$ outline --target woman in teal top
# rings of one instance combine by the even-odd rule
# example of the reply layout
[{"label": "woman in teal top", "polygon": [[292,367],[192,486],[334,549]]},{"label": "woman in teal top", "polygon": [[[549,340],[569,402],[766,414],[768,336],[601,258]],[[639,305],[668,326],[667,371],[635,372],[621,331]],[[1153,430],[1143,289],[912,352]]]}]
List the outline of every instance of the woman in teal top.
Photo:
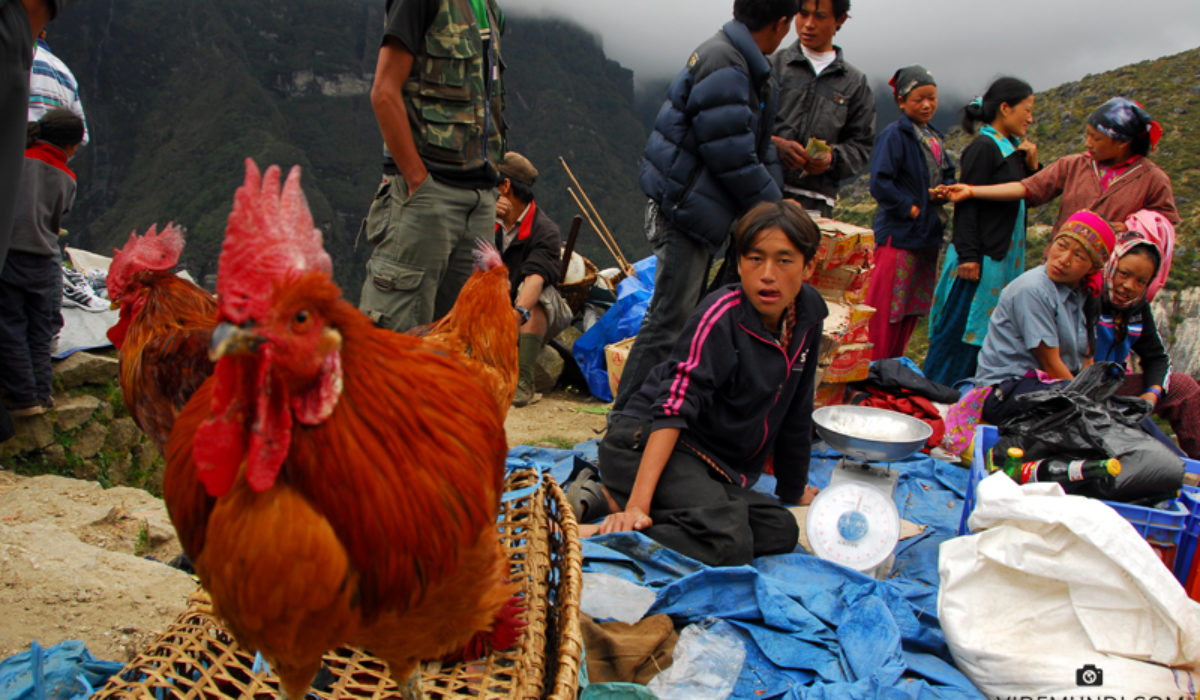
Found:
[{"label": "woman in teal top", "polygon": [[[956,204],[953,222],[953,245],[948,249],[935,294],[930,320],[930,345],[923,370],[930,379],[949,385],[975,375],[978,355],[987,333],[989,319],[1003,288],[1025,271],[1026,211],[1024,201],[999,202],[971,199]],[[1019,79],[1003,76],[992,83],[982,98],[977,98],[964,109],[963,129],[972,134],[977,123],[985,123],[979,134],[962,153],[960,184],[983,185],[1021,180],[1038,169],[1037,147],[1023,138],[1033,120],[1033,88]]]}]

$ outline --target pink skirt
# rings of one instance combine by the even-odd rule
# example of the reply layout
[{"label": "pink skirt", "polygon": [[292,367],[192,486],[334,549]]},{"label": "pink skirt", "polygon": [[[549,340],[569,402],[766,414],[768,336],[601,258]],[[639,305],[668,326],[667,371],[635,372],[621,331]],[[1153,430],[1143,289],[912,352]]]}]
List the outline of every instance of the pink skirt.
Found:
[{"label": "pink skirt", "polygon": [[903,356],[918,320],[928,315],[932,304],[934,287],[937,279],[937,260],[939,248],[912,250],[900,249],[886,244],[876,249],[865,303],[877,309],[869,323],[870,340],[874,344],[872,360]]}]

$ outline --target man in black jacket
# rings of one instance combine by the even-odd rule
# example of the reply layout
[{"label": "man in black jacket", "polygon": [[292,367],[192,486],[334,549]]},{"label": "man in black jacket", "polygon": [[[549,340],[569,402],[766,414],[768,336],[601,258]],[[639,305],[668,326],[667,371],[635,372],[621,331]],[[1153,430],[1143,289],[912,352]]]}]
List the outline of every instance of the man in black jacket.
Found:
[{"label": "man in black jacket", "polygon": [[555,286],[560,280],[561,236],[559,228],[536,204],[532,189],[538,170],[521,154],[509,150],[496,167],[502,177],[497,204],[496,245],[509,272],[516,321],[519,327],[519,378],[513,405],[519,407],[535,402],[541,398],[534,390],[533,372],[543,344],[563,330],[572,320],[572,313]]},{"label": "man in black jacket", "polygon": [[[834,36],[848,18],[850,0],[802,0],[795,24],[799,39],[795,44],[776,53],[772,59],[772,67],[780,86],[780,100],[773,139],[785,168],[784,196],[796,200],[806,208],[829,218],[836,203],[840,182],[861,173],[869,163],[875,136],[875,108],[873,95],[865,75],[844,60],[842,49],[833,44]],[[824,144],[810,153],[806,147],[816,138]]]},{"label": "man in black jacket", "polygon": [[649,200],[646,215],[646,233],[657,259],[654,293],[624,368],[613,409],[621,410],[655,366],[667,358],[689,315],[702,296],[712,255],[728,242],[731,223],[760,201],[780,201],[782,173],[771,137],[778,92],[767,56],[776,50],[788,32],[798,3],[794,0],[734,0],[733,19],[697,48],[672,82],[644,150],[639,181]]}]

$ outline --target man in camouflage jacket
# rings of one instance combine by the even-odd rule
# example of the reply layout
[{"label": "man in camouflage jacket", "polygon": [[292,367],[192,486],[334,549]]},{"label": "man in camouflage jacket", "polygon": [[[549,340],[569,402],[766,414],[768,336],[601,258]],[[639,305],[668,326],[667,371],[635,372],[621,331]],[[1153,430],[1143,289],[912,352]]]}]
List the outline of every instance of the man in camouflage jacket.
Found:
[{"label": "man in camouflage jacket", "polygon": [[385,142],[384,174],[362,229],[373,248],[359,305],[378,325],[398,331],[431,322],[448,312],[472,270],[475,241],[492,239],[498,177],[494,166],[504,153],[503,90],[501,80],[500,37],[504,18],[494,0],[388,0],[384,34],[371,93],[371,102]]}]

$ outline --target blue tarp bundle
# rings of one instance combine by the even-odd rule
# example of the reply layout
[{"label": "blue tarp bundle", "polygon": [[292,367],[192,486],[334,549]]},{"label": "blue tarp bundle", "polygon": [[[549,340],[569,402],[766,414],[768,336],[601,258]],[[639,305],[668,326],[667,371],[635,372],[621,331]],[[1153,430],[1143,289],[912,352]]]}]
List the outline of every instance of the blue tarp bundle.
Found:
[{"label": "blue tarp bundle", "polygon": [[[583,542],[584,570],[615,575],[657,590],[657,600],[648,614],[666,613],[680,625],[712,617],[725,619],[741,631],[748,656],[732,697],[759,699],[777,698],[815,700],[874,698],[950,699],[982,697],[965,676],[955,668],[937,619],[938,545],[956,533],[967,477],[966,470],[923,456],[891,464],[900,474],[895,499],[902,518],[928,527],[922,534],[899,543],[891,578],[881,581],[800,552],[757,559],[750,567],[709,567],[662,547],[640,533],[622,533],[591,538]],[[576,458],[595,460],[595,441],[570,451],[519,447],[510,452],[510,467],[537,465],[562,483],[572,475]],[[815,448],[809,482],[824,488],[839,455]],[[765,475],[755,487],[772,493],[774,479]]]},{"label": "blue tarp bundle", "polygon": [[36,640],[32,642],[30,651],[18,653],[0,662],[0,697],[9,700],[85,700],[93,694],[95,688],[103,686],[111,676],[122,669],[122,663],[98,661],[80,640],[67,640],[44,650]]},{"label": "blue tarp bundle", "polygon": [[618,287],[617,301],[597,322],[575,341],[572,348],[572,353],[587,383],[589,391],[602,401],[613,401],[613,396],[609,386],[605,346],[636,335],[646,312],[653,292],[656,263],[656,258],[651,256],[633,264],[637,276],[624,279]]}]

